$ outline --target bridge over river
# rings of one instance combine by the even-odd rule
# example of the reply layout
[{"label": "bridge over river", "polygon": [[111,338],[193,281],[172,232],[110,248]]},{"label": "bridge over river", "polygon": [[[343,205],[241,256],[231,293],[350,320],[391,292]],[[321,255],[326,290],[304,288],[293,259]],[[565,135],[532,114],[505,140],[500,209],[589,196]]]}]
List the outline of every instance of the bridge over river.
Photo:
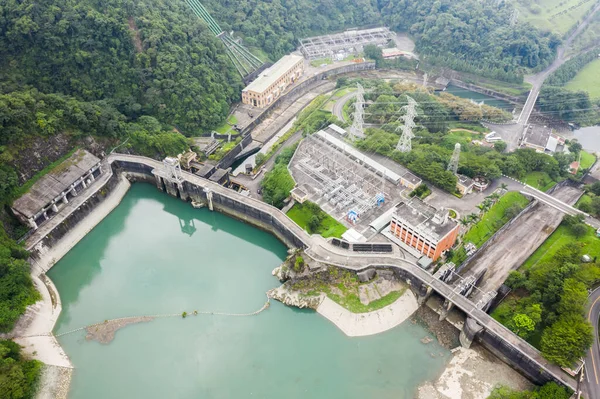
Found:
[{"label": "bridge over river", "polygon": [[154,180],[158,188],[184,200],[205,203],[212,210],[218,210],[273,232],[290,247],[303,247],[307,256],[320,263],[360,272],[368,268],[388,268],[410,281],[423,298],[433,291],[445,298],[448,306],[455,306],[467,315],[467,321],[461,333],[461,343],[468,346],[476,336],[491,351],[538,383],[554,380],[572,389],[576,389],[576,382],[559,367],[546,361],[536,349],[510,331],[491,317],[477,305],[461,294],[457,288],[451,286],[414,263],[403,258],[398,253],[386,254],[368,254],[352,252],[335,246],[320,236],[310,235],[290,219],[280,210],[256,199],[250,198],[186,171],[170,169],[160,162],[149,158],[113,153],[105,160],[117,170],[121,170],[134,178],[143,178],[148,181]]}]

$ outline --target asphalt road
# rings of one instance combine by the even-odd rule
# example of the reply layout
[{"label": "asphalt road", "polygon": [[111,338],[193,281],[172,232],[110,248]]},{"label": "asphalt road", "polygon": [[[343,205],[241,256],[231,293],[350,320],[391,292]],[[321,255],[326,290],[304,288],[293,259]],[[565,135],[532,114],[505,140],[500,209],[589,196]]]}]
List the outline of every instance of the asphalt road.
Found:
[{"label": "asphalt road", "polygon": [[340,120],[343,122],[347,122],[344,117],[343,112],[343,108],[346,103],[352,98],[356,96],[357,92],[354,91],[347,94],[343,96],[335,102],[333,110],[333,114]]},{"label": "asphalt road", "polygon": [[598,335],[598,321],[600,317],[600,287],[594,290],[590,295],[588,301],[587,316],[594,329],[594,341],[585,359],[585,366],[584,389],[586,399],[600,399],[600,347]]}]

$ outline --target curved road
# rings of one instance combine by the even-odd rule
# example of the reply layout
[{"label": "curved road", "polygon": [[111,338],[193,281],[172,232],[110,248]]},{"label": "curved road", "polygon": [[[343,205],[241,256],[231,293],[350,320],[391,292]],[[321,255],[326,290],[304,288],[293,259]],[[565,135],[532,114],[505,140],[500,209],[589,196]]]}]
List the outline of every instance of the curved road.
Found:
[{"label": "curved road", "polygon": [[591,399],[600,399],[600,346],[598,334],[598,322],[600,318],[600,287],[597,287],[590,295],[588,300],[587,315],[588,320],[592,325],[594,329],[594,341],[585,359],[585,375],[584,382],[586,394],[586,398]]},{"label": "curved road", "polygon": [[357,92],[355,91],[347,94],[343,96],[335,102],[333,110],[333,115],[337,117],[340,121],[345,122],[347,122],[343,114],[343,108],[348,101],[356,96]]}]

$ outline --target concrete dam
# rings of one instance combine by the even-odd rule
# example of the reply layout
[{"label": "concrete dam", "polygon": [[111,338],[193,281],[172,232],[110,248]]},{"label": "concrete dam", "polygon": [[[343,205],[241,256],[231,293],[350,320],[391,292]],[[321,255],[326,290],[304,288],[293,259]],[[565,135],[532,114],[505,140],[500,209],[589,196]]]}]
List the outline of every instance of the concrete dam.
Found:
[{"label": "concrete dam", "polygon": [[393,270],[398,277],[408,281],[419,296],[421,304],[433,292],[445,298],[445,309],[455,307],[468,316],[460,335],[461,345],[468,347],[475,340],[510,365],[538,384],[554,381],[572,389],[576,389],[576,382],[559,367],[546,361],[537,350],[489,316],[480,304],[475,304],[455,288],[447,284],[437,275],[433,275],[411,262],[391,254],[358,253],[336,247],[322,237],[309,235],[278,209],[255,199],[247,197],[211,181],[181,170],[176,163],[161,162],[145,157],[121,154],[110,154],[103,162],[107,177],[102,180],[102,184],[71,213],[58,223],[46,228],[44,236],[31,237],[26,244],[34,259],[56,243],[74,226],[88,215],[94,207],[108,197],[122,175],[132,182],[145,182],[154,184],[157,188],[184,201],[203,205],[251,224],[270,232],[291,248],[303,248],[307,256],[320,263],[359,272],[369,268],[382,268]]}]

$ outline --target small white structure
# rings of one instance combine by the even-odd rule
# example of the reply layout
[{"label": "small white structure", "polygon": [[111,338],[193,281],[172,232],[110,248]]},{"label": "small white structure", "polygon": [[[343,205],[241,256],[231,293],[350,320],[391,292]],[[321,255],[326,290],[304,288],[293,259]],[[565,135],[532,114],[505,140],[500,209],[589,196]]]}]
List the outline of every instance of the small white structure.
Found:
[{"label": "small white structure", "polygon": [[497,142],[498,141],[502,141],[502,138],[494,131],[493,131],[485,136],[485,141],[489,143]]},{"label": "small white structure", "polygon": [[349,229],[342,235],[342,239],[351,243],[362,243],[367,241],[366,237],[365,237],[357,231],[355,229],[351,228],[352,229]]}]

